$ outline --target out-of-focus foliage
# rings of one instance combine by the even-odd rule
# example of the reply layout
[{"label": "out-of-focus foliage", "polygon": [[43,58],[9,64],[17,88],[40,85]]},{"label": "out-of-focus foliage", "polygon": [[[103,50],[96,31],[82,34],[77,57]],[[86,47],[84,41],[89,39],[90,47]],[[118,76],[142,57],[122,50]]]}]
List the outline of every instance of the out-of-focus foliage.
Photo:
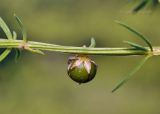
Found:
[{"label": "out-of-focus foliage", "polygon": [[[0,113],[3,114],[78,114],[95,114],[99,113],[106,114],[152,114],[159,114],[160,99],[159,98],[160,94],[159,90],[160,84],[159,70],[160,64],[158,57],[149,60],[141,70],[136,75],[132,80],[114,94],[110,92],[114,85],[118,80],[123,78],[124,74],[128,73],[143,57],[125,57],[91,56],[98,65],[98,71],[94,80],[87,84],[78,85],[69,78],[67,74],[67,63],[68,54],[46,52],[45,56],[33,54],[27,52],[23,52],[21,57],[17,63],[13,62],[14,58],[11,54],[4,62],[0,64]],[[135,28],[142,33],[149,37],[152,44],[156,46],[160,45],[159,33],[160,27],[159,22],[160,14],[158,9],[151,14],[146,10],[135,15],[129,12],[131,7],[135,7],[130,1],[129,5],[127,1],[109,0],[3,0],[0,4],[0,15],[7,23],[12,30],[18,31],[17,25],[13,15],[15,12],[23,21],[24,25],[27,29],[28,37],[29,40],[47,42],[66,45],[82,46],[89,44],[91,36],[95,38],[97,42],[97,47],[113,47],[128,46],[122,43],[123,40],[127,40],[141,44],[143,43],[133,35],[116,24],[113,20],[119,20],[124,22]],[[0,36],[5,37],[4,33],[0,30]]]},{"label": "out-of-focus foliage", "polygon": [[138,0],[139,4],[133,9],[133,12],[137,12],[144,8],[145,6],[149,5],[153,8],[157,7],[158,4],[159,6],[160,0],[142,0],[140,1]]}]

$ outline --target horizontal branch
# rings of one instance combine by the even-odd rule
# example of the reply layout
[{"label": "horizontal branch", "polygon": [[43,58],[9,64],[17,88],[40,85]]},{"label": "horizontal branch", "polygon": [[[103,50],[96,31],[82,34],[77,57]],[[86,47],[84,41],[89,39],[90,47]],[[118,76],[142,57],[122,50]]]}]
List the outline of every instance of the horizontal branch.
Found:
[{"label": "horizontal branch", "polygon": [[147,50],[143,50],[131,47],[131,48],[113,48],[95,48],[85,47],[81,47],[65,46],[52,44],[44,43],[39,42],[29,41],[26,43],[25,44],[23,40],[16,40],[0,39],[0,48],[12,48],[25,49],[25,47],[26,47],[37,50],[35,49],[38,49],[39,50],[60,52],[67,53],[81,54],[96,55],[102,55],[119,56],[136,55],[146,55],[150,54],[155,55],[160,55],[160,47],[154,47],[152,53],[149,49],[149,47],[145,47],[146,49]]}]

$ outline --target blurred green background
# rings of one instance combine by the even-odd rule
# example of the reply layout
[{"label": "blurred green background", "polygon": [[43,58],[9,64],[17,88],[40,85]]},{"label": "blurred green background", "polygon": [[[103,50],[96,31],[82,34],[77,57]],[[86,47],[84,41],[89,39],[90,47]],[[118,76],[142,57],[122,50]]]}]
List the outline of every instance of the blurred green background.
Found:
[{"label": "blurred green background", "polygon": [[[97,56],[92,56],[98,65],[98,71],[95,79],[89,83],[80,85],[72,81],[68,76],[66,72],[68,54],[49,52],[45,52],[45,56],[24,52],[17,63],[14,60],[14,51],[5,61],[0,64],[0,114],[160,114],[160,94],[159,90],[160,86],[160,69],[160,62],[158,57],[155,57],[149,60],[137,74],[125,85],[116,92],[112,94],[110,91],[119,80],[123,78],[124,75],[131,71],[134,67],[143,57],[134,56],[130,57]],[[0,15],[6,22],[12,30],[19,31],[18,26],[12,14],[15,13],[22,19],[24,24],[27,29],[29,40],[66,45],[79,46],[88,45],[91,37],[95,37],[97,43],[97,47],[117,47],[128,46],[121,41],[127,40],[143,44],[143,41],[139,40],[136,36],[132,34],[114,22],[114,20],[119,20],[124,22],[135,28],[139,31],[148,36],[154,46],[159,46],[160,26],[160,10],[158,9],[153,12],[148,9],[143,10],[137,14],[132,14],[131,9],[137,4],[134,2],[128,2],[128,0],[0,0]],[[4,37],[4,33],[1,31],[0,37]],[[19,32],[19,39],[21,39],[21,35]]]}]

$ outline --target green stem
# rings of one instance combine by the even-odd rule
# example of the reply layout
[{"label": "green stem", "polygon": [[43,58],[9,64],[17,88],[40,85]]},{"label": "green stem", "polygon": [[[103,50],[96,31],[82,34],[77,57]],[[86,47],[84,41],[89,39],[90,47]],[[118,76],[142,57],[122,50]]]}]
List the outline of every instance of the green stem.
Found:
[{"label": "green stem", "polygon": [[31,41],[26,42],[28,43],[24,43],[23,40],[12,40],[4,39],[0,39],[0,48],[16,48],[21,49],[21,48],[25,49],[24,47],[35,49],[47,51],[52,51],[59,52],[79,54],[100,55],[122,56],[133,55],[146,55],[150,54],[155,55],[160,55],[160,47],[154,47],[152,53],[147,46],[146,49],[147,49],[146,51],[144,50],[133,48],[93,48],[81,47],[65,46],[57,45],[53,44],[37,42]]}]

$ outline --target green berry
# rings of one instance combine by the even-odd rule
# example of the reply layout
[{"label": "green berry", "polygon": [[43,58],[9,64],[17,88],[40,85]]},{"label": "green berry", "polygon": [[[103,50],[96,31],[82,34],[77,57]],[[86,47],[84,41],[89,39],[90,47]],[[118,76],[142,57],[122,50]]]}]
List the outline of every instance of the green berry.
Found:
[{"label": "green berry", "polygon": [[95,77],[97,70],[97,66],[94,61],[93,61],[85,55],[78,55],[74,57],[69,57],[68,62],[68,74],[72,80],[73,80],[78,83],[85,83],[90,81]]}]

